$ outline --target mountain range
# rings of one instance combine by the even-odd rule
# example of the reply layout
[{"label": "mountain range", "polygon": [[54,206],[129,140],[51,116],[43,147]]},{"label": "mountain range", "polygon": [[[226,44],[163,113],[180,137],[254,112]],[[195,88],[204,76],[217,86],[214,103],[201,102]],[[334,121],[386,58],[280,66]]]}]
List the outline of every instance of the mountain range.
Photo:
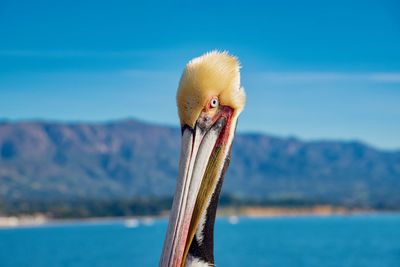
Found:
[{"label": "mountain range", "polygon": [[[0,201],[58,201],[82,199],[126,199],[134,197],[171,197],[174,191],[178,166],[180,139],[180,129],[151,124],[131,119],[101,123],[71,123],[38,121],[0,121]],[[317,141],[307,142],[294,138],[285,138],[255,133],[237,133],[233,148],[231,164],[225,178],[223,193],[239,198],[268,199],[273,201],[288,200],[299,200],[350,206],[371,207],[400,208],[400,151],[384,151],[356,141]]]}]

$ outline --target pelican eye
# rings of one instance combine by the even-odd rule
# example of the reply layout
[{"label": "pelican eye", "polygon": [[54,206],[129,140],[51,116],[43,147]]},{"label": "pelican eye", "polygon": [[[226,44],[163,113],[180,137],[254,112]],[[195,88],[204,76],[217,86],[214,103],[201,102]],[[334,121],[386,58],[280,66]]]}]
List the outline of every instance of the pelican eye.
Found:
[{"label": "pelican eye", "polygon": [[212,108],[216,108],[218,105],[218,98],[215,97],[211,99],[210,103],[210,107]]}]

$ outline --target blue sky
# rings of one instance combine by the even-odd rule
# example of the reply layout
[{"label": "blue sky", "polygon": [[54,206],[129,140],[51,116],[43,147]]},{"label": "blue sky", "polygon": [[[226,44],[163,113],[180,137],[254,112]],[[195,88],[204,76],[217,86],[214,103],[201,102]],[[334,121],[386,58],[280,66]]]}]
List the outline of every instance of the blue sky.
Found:
[{"label": "blue sky", "polygon": [[242,83],[247,92],[248,102],[237,129],[241,131],[256,131],[285,136],[296,136],[307,140],[322,139],[360,140],[381,148],[400,149],[400,15],[399,1],[158,1],[34,1],[2,0],[0,4],[0,119],[45,119],[75,121],[100,121],[131,117],[169,125],[178,125],[175,101],[175,92],[181,71],[188,60],[212,49],[227,50],[239,57],[242,63]]}]

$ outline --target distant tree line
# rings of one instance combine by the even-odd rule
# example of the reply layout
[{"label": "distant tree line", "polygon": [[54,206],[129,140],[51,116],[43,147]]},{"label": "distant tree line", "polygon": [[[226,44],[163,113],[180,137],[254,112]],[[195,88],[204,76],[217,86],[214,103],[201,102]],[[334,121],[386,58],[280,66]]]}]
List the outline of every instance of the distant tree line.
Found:
[{"label": "distant tree line", "polygon": [[[7,216],[29,215],[36,214],[44,214],[52,218],[78,218],[101,217],[145,216],[156,216],[168,212],[172,205],[172,197],[159,198],[155,197],[153,198],[138,198],[115,200],[99,200],[90,199],[55,201],[14,201],[10,202],[0,201],[0,215]],[[310,207],[318,205],[327,205],[342,206],[348,208],[365,208],[379,210],[400,210],[399,206],[376,203],[366,206],[345,205],[341,204],[307,199],[289,197],[276,199],[256,199],[243,198],[232,195],[226,194],[221,196],[220,200],[219,207],[232,207],[236,208],[245,207],[282,207],[293,208]]]},{"label": "distant tree line", "polygon": [[18,201],[8,202],[0,204],[0,214],[11,216],[17,216],[23,214],[44,214],[52,218],[78,218],[101,217],[139,216],[154,215],[159,215],[170,208],[172,202],[172,198],[133,198],[135,199],[123,200],[84,200],[62,201],[48,202],[50,201]]}]

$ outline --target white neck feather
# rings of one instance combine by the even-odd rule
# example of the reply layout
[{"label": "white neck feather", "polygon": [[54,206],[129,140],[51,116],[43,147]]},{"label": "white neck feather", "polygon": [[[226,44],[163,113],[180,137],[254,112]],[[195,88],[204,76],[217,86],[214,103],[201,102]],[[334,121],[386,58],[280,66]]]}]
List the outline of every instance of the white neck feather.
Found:
[{"label": "white neck feather", "polygon": [[189,254],[187,258],[185,267],[213,267],[214,265],[203,261],[199,259],[194,257]]}]

